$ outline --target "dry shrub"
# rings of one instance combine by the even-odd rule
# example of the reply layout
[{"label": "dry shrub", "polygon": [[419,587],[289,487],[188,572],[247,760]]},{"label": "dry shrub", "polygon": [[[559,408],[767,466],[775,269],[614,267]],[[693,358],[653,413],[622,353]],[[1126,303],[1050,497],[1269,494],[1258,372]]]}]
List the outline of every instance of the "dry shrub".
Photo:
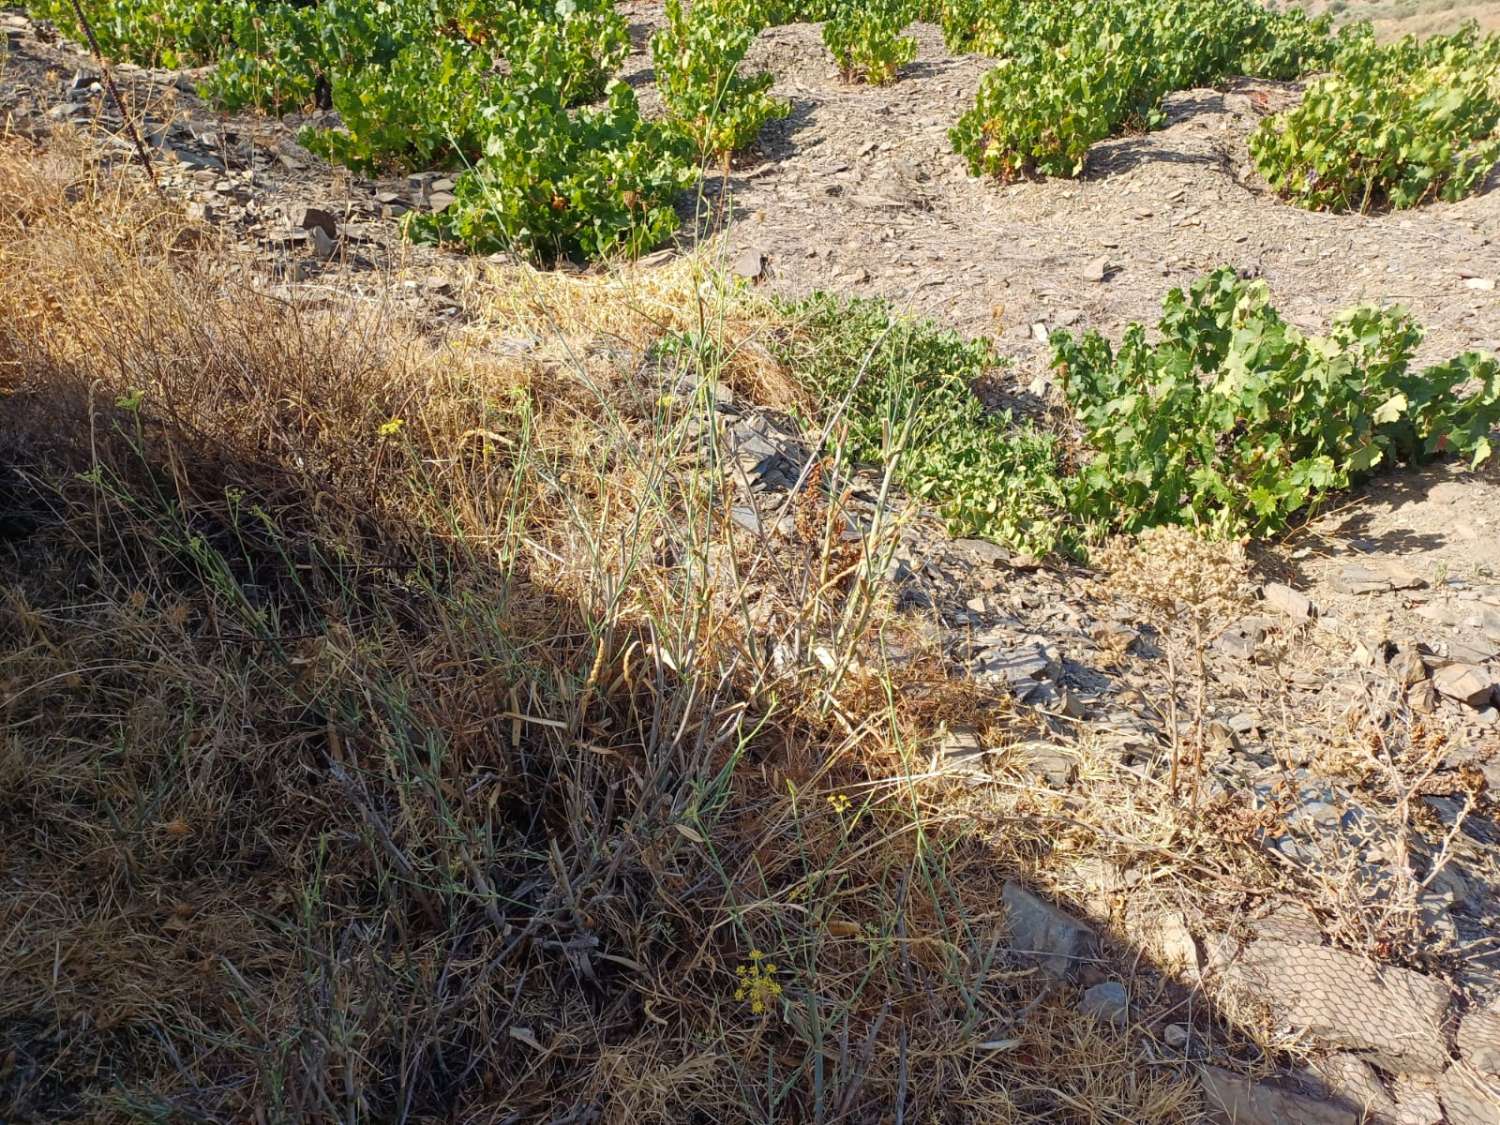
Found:
[{"label": "dry shrub", "polygon": [[[8,876],[0,903],[0,1103],[10,1116],[246,1120],[873,1120],[899,1104],[912,1120],[1179,1120],[1186,1088],[1054,999],[1033,1010],[1044,982],[1004,966],[998,891],[1022,844],[939,810],[954,784],[923,776],[938,726],[982,717],[984,704],[927,656],[887,667],[875,649],[877,545],[852,582],[783,584],[795,601],[767,638],[712,596],[703,561],[712,546],[756,574],[755,543],[719,538],[722,481],[703,476],[689,411],[660,411],[642,373],[567,362],[564,346],[506,359],[469,334],[434,340],[390,303],[310,299],[253,285],[254,269],[140,190],[84,160],[12,148],[0,160],[0,552],[0,841]],[[545,317],[648,341],[640,322],[598,287]],[[754,949],[776,963],[780,996],[759,1015],[734,994]],[[652,315],[680,326],[704,306],[686,285]]]},{"label": "dry shrub", "polygon": [[1139,606],[1166,639],[1168,723],[1173,742],[1169,773],[1170,792],[1176,797],[1181,756],[1176,711],[1178,655],[1173,645],[1186,646],[1194,674],[1191,807],[1196,812],[1203,764],[1208,676],[1205,657],[1209,645],[1235,614],[1249,604],[1248,564],[1242,543],[1208,538],[1190,528],[1166,526],[1148,529],[1135,539],[1111,541],[1097,552],[1095,562],[1106,575],[1106,585],[1113,594]]},{"label": "dry shrub", "polygon": [[768,328],[767,303],[730,283],[716,267],[711,247],[674,258],[662,264],[625,265],[603,274],[573,274],[557,271],[540,271],[524,265],[492,266],[477,289],[479,307],[487,314],[491,325],[510,332],[522,331],[575,360],[595,342],[605,339],[640,354],[667,334],[691,334],[719,343],[715,374],[736,392],[757,403],[781,409],[812,407],[811,397],[782,371],[761,343]]}]

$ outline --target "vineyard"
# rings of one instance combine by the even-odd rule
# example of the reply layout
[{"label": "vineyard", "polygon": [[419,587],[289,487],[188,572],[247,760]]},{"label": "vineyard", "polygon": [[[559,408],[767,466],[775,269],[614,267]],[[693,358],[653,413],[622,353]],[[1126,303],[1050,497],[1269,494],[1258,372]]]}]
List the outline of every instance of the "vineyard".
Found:
[{"label": "vineyard", "polygon": [[[649,250],[671,236],[673,202],[701,169],[748,149],[765,126],[790,108],[768,93],[770,75],[737,73],[750,43],[765,27],[821,19],[828,49],[849,81],[894,82],[915,48],[902,30],[915,19],[939,22],[950,50],[983,54],[996,61],[973,106],[953,124],[952,143],[978,176],[1078,176],[1091,146],[1107,137],[1159,125],[1164,95],[1242,75],[1287,79],[1325,72],[1298,107],[1266,121],[1251,142],[1256,167],[1287,200],[1309,208],[1368,211],[1460,198],[1473,191],[1500,155],[1500,38],[1469,28],[1448,36],[1379,46],[1366,23],[1334,29],[1331,18],[1267,10],[1253,0],[1110,0],[1100,3],[1040,3],[1033,0],[849,0],[672,3],[650,43],[656,81],[666,113],[659,121],[641,115],[635,92],[615,78],[628,46],[627,26],[610,0],[384,0],[302,4],[272,0],[86,0],[84,6],[103,49],[114,58],[171,66],[213,64],[202,93],[227,111],[254,108],[276,113],[320,104],[339,111],[338,128],[309,130],[303,140],[313,151],[358,170],[446,168],[460,172],[456,205],[439,220],[412,222],[411,236],[484,251],[513,246],[546,263],[563,254],[585,259]],[[81,39],[71,0],[45,0],[30,9]]]},{"label": "vineyard", "polygon": [[1500,33],[1426,0],[30,0],[0,7],[0,1122],[902,1125],[1491,1125],[1500,1099]]}]

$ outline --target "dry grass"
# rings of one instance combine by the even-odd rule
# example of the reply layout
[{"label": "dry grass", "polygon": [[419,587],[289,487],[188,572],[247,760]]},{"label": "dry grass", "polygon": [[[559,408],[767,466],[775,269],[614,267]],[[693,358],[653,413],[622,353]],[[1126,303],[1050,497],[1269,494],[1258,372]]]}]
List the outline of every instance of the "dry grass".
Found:
[{"label": "dry grass", "polygon": [[[77,145],[0,150],[0,859],[0,1117],[6,1120],[1170,1122],[1199,1117],[1190,1064],[1158,1039],[1167,1021],[1192,1025],[1197,1056],[1258,1071],[1307,1049],[1265,1010],[1221,1001],[1193,943],[1287,897],[1305,904],[1343,947],[1408,964],[1425,957],[1414,882],[1393,894],[1335,870],[1312,882],[1259,845],[1282,813],[1238,794],[1206,793],[1198,809],[1170,788],[1174,746],[1124,753],[1106,726],[1079,730],[1077,786],[1050,788],[1005,747],[1043,732],[951,672],[884,588],[895,529],[879,526],[856,548],[838,541],[841,470],[823,465],[793,505],[797,534],[778,544],[736,532],[725,513],[732,486],[714,443],[713,381],[761,403],[808,406],[759,342],[790,327],[699,259],[598,277],[476,270],[459,294],[476,320],[439,336],[387,300],[279,295],[249,283],[253,268]],[[999,902],[1007,878],[1026,881],[1098,922],[1139,1023],[1114,1031],[1078,1013],[1075,993],[1010,957]],[[1392,849],[1419,847],[1418,800],[1442,740],[1373,698],[1318,749],[1394,812]],[[1165,637],[1202,708],[1202,648],[1244,572],[1238,552],[1192,542],[1179,585],[1203,596],[1157,607],[1190,617]],[[998,750],[964,764],[938,754],[945,730],[964,727]],[[1115,581],[1113,595],[1139,601],[1163,585]]]},{"label": "dry grass", "polygon": [[[698,273],[612,287],[539,276],[476,278],[472,301],[509,332],[545,337],[535,351],[506,356],[476,330],[435,341],[391,303],[287,299],[247,285],[245,263],[194,234],[128,177],[100,172],[84,151],[8,145],[0,157],[0,716],[0,943],[0,1114],[10,1119],[273,1121],[1177,1121],[1193,1116],[1193,1087],[1005,956],[998,892],[1008,875],[1037,875],[1072,833],[1090,853],[1119,809],[1081,812],[1020,786],[981,799],[962,777],[929,769],[937,733],[960,720],[1003,742],[1016,722],[925,656],[887,665],[881,638],[901,631],[878,580],[889,547],[877,533],[831,581],[833,513],[815,496],[800,501],[800,541],[777,550],[727,531],[724,470],[702,452],[708,396],[680,392],[682,367],[729,364],[741,389],[795,394],[754,347],[766,311],[741,306]],[[722,345],[663,369],[645,351],[665,327],[693,327]],[[735,994],[755,950],[777,965],[765,1012]],[[1204,850],[1142,813],[1149,849]]]}]

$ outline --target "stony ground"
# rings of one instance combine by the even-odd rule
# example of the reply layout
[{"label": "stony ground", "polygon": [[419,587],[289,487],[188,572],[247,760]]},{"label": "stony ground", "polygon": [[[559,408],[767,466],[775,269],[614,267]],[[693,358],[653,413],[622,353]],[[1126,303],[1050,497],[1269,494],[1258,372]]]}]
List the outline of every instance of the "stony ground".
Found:
[{"label": "stony ground", "polygon": [[[1088,960],[1081,1002],[1107,1021],[1130,1019],[1166,1051],[1200,1061],[1210,1109],[1239,1122],[1332,1121],[1477,1122],[1500,1120],[1500,832],[1493,795],[1500,782],[1500,470],[1443,465],[1389,477],[1257,555],[1258,599],[1215,640],[1206,662],[1210,753],[1202,795],[1231,828],[1257,837],[1287,894],[1236,920],[1172,895],[1161,874],[1126,859],[1069,872],[1056,882],[1090,907],[1090,925],[1015,887],[1005,903],[1013,935],[1052,955],[1065,978]],[[1298,96],[1295,87],[1255,82],[1173,96],[1167,129],[1100,145],[1081,181],[997,185],[969,177],[945,137],[987,67],[983,59],[946,57],[935,29],[917,28],[922,53],[894,87],[879,91],[839,83],[812,26],[771,29],[754,49],[795,109],[753,156],[703,193],[701,215],[730,219],[722,253],[773,291],[880,295],[974,333],[994,334],[1013,363],[1004,393],[1047,396],[1040,332],[1063,325],[1117,332],[1129,320],[1152,319],[1165,289],[1226,261],[1267,279],[1284,314],[1311,329],[1358,300],[1401,301],[1430,329],[1423,358],[1500,345],[1500,174],[1475,198],[1396,217],[1306,214],[1272,199],[1247,167],[1245,140],[1259,119]],[[1103,594],[1090,574],[946,536],[930,515],[913,507],[891,579],[958,673],[974,677],[1032,712],[1037,738],[1001,756],[1065,806],[1088,785],[1131,806],[1167,800],[1144,766],[1180,733],[1190,693],[1164,679],[1166,639],[1138,611]],[[293,123],[221,118],[196,101],[184,76],[122,68],[123,85],[144,114],[163,189],[250,254],[265,284],[306,290],[395,282],[438,330],[471,314],[452,294],[473,263],[399,243],[393,220],[409,208],[444,205],[442,175],[365,182],[320,165],[293,142]],[[76,126],[126,160],[129,152],[87,58],[10,11],[0,15],[11,53],[0,74],[0,114],[9,129],[37,136]],[[751,534],[779,535],[807,463],[805,444],[784,419],[752,403],[725,402],[721,413],[744,474],[735,520]],[[1253,1080],[1220,1067],[1201,1041],[1201,1004],[1231,1020],[1253,1009],[1315,1065],[1294,1075],[1263,1058]],[[994,779],[991,749],[954,730],[934,768]],[[1098,952],[1106,922],[1177,983],[1147,986],[1148,971]],[[875,511],[874,485],[848,510],[854,535]],[[628,4],[642,44],[657,8]],[[1382,744],[1380,716],[1399,715],[1403,740]],[[636,51],[631,80],[647,84],[648,55]]]}]

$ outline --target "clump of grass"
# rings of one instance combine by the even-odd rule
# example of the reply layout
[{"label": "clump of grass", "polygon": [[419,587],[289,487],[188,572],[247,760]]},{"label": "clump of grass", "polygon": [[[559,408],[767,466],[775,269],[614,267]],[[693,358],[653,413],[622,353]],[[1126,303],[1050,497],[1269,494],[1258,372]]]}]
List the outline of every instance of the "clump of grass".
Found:
[{"label": "clump of grass", "polygon": [[1115,594],[1143,608],[1150,622],[1164,635],[1167,678],[1168,728],[1172,742],[1168,788],[1175,799],[1179,790],[1180,737],[1176,712],[1179,657],[1174,646],[1184,642],[1191,658],[1194,679],[1191,752],[1192,778],[1191,809],[1197,811],[1203,760],[1208,682],[1206,655],[1212,641],[1249,602],[1248,564],[1241,542],[1210,538],[1190,529],[1170,526],[1147,529],[1137,538],[1107,542],[1092,559],[1106,575],[1107,586]]},{"label": "clump of grass", "polygon": [[1076,543],[1076,531],[1068,517],[1058,439],[1051,433],[1002,413],[986,411],[973,386],[1001,365],[988,340],[968,340],[929,321],[898,317],[885,302],[819,294],[782,307],[793,326],[771,349],[824,409],[845,419],[844,450],[853,460],[888,465],[909,492],[930,502],[943,514],[954,534],[996,539],[1040,555]]}]

